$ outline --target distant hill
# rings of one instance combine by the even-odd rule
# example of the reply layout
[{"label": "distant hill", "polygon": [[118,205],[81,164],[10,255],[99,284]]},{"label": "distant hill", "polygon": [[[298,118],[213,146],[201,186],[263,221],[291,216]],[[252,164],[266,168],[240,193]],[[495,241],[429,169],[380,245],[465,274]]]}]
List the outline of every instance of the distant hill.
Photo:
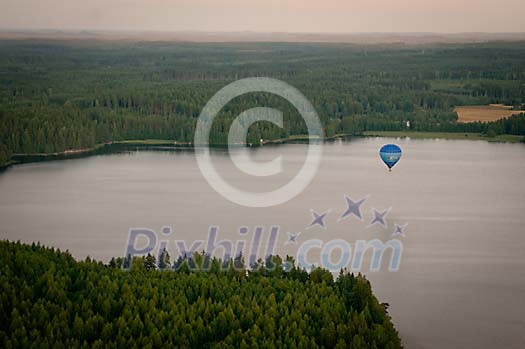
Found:
[{"label": "distant hill", "polygon": [[44,39],[81,39],[104,40],[147,41],[203,42],[315,42],[338,43],[373,44],[391,44],[414,45],[444,43],[474,43],[498,41],[525,41],[525,33],[455,33],[451,34],[439,33],[303,33],[281,32],[255,32],[249,31],[231,32],[159,31],[91,31],[87,30],[79,31],[44,30],[11,30],[5,29],[0,31],[0,39],[33,39],[37,38]]}]

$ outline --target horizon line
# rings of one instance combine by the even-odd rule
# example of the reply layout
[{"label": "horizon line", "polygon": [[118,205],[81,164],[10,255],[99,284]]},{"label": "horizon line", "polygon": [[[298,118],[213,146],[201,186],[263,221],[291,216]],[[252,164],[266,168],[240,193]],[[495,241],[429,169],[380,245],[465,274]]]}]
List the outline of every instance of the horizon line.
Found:
[{"label": "horizon line", "polygon": [[451,32],[429,31],[355,31],[351,32],[337,31],[318,32],[312,31],[285,31],[279,30],[271,31],[246,29],[244,30],[209,30],[187,29],[113,29],[79,28],[75,29],[71,28],[56,28],[52,27],[44,28],[26,28],[0,27],[0,32],[53,32],[76,33],[88,32],[99,33],[189,33],[210,34],[214,33],[229,34],[247,33],[254,34],[303,34],[326,35],[352,35],[375,34],[401,34],[446,35],[481,34],[525,34],[525,31],[463,31]]}]

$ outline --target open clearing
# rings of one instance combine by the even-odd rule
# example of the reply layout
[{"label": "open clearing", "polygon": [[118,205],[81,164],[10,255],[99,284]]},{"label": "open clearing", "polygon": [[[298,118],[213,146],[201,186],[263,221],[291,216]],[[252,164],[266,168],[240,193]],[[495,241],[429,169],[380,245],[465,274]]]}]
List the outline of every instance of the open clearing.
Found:
[{"label": "open clearing", "polygon": [[462,140],[483,140],[491,142],[521,142],[524,140],[524,136],[504,134],[493,137],[488,137],[479,133],[439,132],[402,131],[365,131],[362,136],[375,137],[391,137],[400,138],[423,139],[439,139]]},{"label": "open clearing", "polygon": [[458,122],[465,123],[480,121],[481,122],[487,122],[494,121],[508,117],[519,112],[520,111],[512,110],[512,107],[499,104],[469,106],[459,106],[454,109],[458,116]]}]

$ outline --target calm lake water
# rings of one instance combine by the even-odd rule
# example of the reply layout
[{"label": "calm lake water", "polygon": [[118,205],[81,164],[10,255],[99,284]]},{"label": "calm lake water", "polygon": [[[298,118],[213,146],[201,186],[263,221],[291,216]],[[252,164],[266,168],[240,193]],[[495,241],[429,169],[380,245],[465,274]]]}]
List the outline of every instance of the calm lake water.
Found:
[{"label": "calm lake water", "polygon": [[[173,233],[167,237],[168,241],[205,239],[210,225],[219,226],[219,237],[237,240],[244,238],[237,231],[241,225],[249,228],[248,239],[256,226],[281,226],[276,251],[280,254],[295,254],[300,244],[310,239],[345,239],[353,247],[357,239],[391,239],[395,223],[406,226],[405,237],[397,236],[404,246],[399,272],[389,272],[386,256],[379,272],[370,272],[368,263],[364,263],[362,270],[371,281],[375,293],[381,301],[390,303],[390,312],[406,346],[410,348],[525,347],[525,144],[494,144],[478,141],[417,140],[368,138],[325,144],[321,167],[311,184],[299,195],[285,204],[267,208],[246,208],[230,202],[214,191],[201,175],[193,151],[160,152],[156,151],[137,151],[69,160],[26,164],[12,167],[0,175],[0,238],[30,242],[36,241],[70,251],[77,259],[88,256],[106,261],[125,252],[129,228],[142,227],[159,232],[163,226],[172,226]],[[212,158],[217,169],[231,183],[246,190],[261,191],[278,188],[296,175],[304,160],[306,145],[291,144],[282,146],[267,146],[251,151],[254,159],[266,162],[282,154],[285,172],[271,177],[251,177],[236,170],[225,151],[215,151]],[[378,152],[380,145],[394,141],[404,149],[403,158],[390,174],[380,162]],[[346,208],[344,194],[356,200],[368,196],[362,207],[363,222],[353,216],[337,221]],[[321,212],[331,210],[325,220],[326,230],[318,226],[306,229],[312,218],[311,209]],[[373,218],[372,207],[380,211],[392,207],[386,218],[387,228],[377,224],[367,227]],[[286,244],[288,232],[299,233],[298,245]],[[173,243],[168,249],[174,258],[177,251]],[[314,263],[319,252],[314,252],[309,257]],[[335,250],[332,260],[339,259]]]}]

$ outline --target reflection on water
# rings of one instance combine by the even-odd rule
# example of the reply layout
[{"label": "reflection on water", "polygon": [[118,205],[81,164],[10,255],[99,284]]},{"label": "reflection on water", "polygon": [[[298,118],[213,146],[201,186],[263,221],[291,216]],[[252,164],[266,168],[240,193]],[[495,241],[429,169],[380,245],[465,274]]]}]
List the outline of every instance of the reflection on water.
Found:
[{"label": "reflection on water", "polygon": [[[395,223],[407,224],[401,268],[398,273],[365,271],[381,301],[389,303],[394,321],[408,347],[525,347],[524,319],[525,279],[525,185],[525,146],[518,144],[494,144],[479,142],[432,140],[390,140],[370,138],[326,144],[321,168],[310,186],[297,197],[282,205],[268,208],[245,208],[229,202],[215,192],[201,176],[192,150],[173,152],[131,152],[60,161],[25,164],[11,168],[0,175],[0,233],[2,238],[29,242],[38,240],[44,244],[70,250],[77,258],[92,257],[108,261],[110,256],[123,255],[129,228],[144,227],[159,231],[164,226],[172,226],[172,239],[192,241],[205,238],[210,225],[219,225],[221,236],[239,240],[238,227],[279,225],[281,232],[277,252],[293,254],[294,244],[285,245],[286,232],[301,232],[298,240],[343,238],[352,244],[358,239],[389,239]],[[299,144],[255,149],[252,154],[256,161],[267,161],[283,155],[285,171],[277,176],[253,178],[242,174],[234,167],[224,151],[216,150],[213,157],[215,167],[231,183],[246,190],[261,191],[277,188],[295,176],[304,160],[306,146]],[[389,141],[397,142],[405,152],[399,164],[389,173],[379,159],[378,148]],[[345,208],[344,193],[355,199],[370,195],[363,205],[363,223],[354,217],[338,221]],[[321,212],[332,209],[326,218],[327,230],[316,227],[305,230],[311,219],[311,209]],[[372,208],[382,210],[391,208],[387,218],[388,229],[375,225],[367,229],[367,225],[373,218]]]}]

